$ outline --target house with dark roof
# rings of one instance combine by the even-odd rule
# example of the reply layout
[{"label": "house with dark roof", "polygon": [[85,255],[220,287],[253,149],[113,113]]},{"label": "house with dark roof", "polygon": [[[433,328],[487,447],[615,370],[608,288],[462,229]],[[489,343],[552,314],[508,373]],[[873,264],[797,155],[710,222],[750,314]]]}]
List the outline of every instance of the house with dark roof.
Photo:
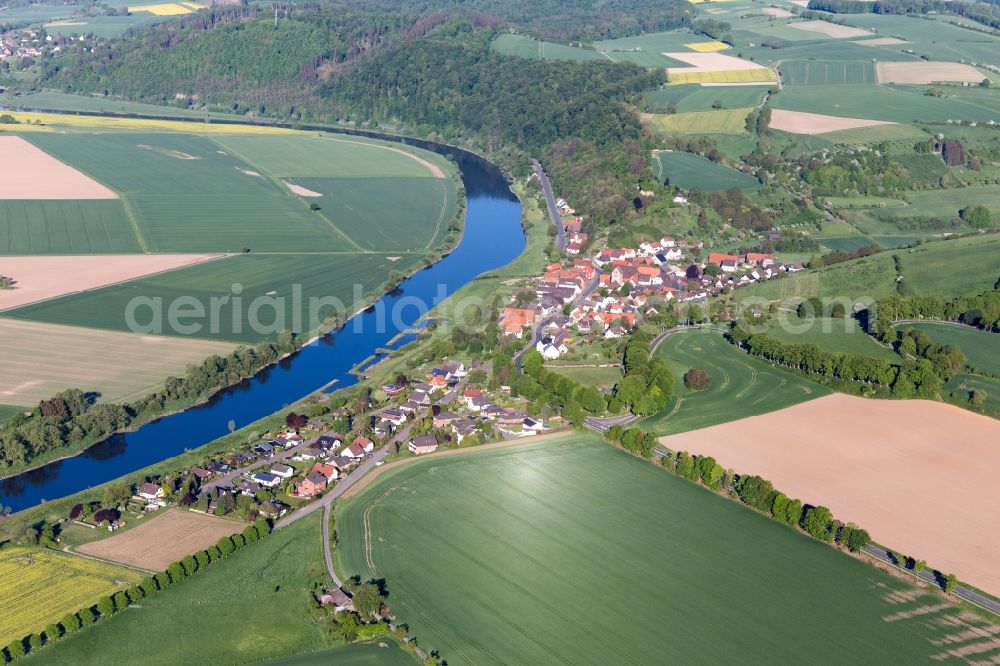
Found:
[{"label": "house with dark roof", "polygon": [[419,455],[429,453],[436,451],[439,446],[436,437],[428,435],[414,438],[409,442],[408,449],[414,454]]}]

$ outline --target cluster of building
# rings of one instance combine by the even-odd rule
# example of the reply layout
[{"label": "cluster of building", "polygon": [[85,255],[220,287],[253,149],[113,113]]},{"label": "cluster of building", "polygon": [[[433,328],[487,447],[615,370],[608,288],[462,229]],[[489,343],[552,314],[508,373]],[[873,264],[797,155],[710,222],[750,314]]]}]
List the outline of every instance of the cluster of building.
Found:
[{"label": "cluster of building", "polygon": [[43,36],[34,30],[25,29],[18,31],[11,31],[0,37],[0,60],[5,60],[9,58],[35,58],[41,55],[48,48],[53,52],[60,52],[60,45],[53,45],[54,38],[50,35]]}]

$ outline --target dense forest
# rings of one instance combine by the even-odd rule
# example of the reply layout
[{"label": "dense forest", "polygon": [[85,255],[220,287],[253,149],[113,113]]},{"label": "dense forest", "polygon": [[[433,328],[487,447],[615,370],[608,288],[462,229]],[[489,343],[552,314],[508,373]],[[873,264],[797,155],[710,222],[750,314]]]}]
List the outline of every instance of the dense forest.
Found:
[{"label": "dense forest", "polygon": [[969,19],[993,28],[1000,28],[1000,11],[997,7],[998,2],[961,2],[949,0],[809,0],[808,9],[841,14],[859,14],[863,13],[924,15],[938,13],[951,13]]},{"label": "dense forest", "polygon": [[277,23],[247,7],[218,9],[102,43],[91,51],[69,52],[46,62],[44,85],[74,92],[96,93],[160,104],[174,104],[291,120],[364,123],[377,127],[390,126],[412,134],[466,143],[513,168],[525,168],[528,156],[542,158],[563,194],[591,216],[591,224],[624,220],[635,211],[631,205],[637,183],[646,178],[648,150],[638,120],[625,104],[638,101],[643,91],[665,83],[662,71],[651,72],[630,64],[541,61],[532,62],[493,53],[490,41],[507,25],[504,20],[468,11],[422,13],[382,12],[374,1],[347,5],[308,6]]}]

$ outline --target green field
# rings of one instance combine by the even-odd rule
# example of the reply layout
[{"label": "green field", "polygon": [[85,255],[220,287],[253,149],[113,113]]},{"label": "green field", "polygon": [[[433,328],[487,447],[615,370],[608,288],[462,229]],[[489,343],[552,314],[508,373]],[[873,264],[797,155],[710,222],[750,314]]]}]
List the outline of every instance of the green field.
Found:
[{"label": "green field", "polygon": [[876,83],[875,70],[874,65],[870,62],[817,60],[794,60],[783,62],[780,68],[783,84],[788,85],[822,85]]},{"label": "green field", "polygon": [[954,647],[931,643],[956,630],[944,623],[961,611],[867,565],[582,433],[560,438],[445,458],[432,456],[391,470],[363,493],[338,507],[339,563],[341,572],[386,580],[391,608],[425,649],[438,650],[449,664],[498,663],[831,663],[844,659],[845,639],[871,663],[915,663]]},{"label": "green field", "polygon": [[1000,416],[1000,379],[991,378],[975,375],[961,373],[953,376],[944,388],[960,400],[968,400],[970,392],[974,390],[984,391],[987,396],[986,411],[996,416]]},{"label": "green field", "polygon": [[[496,53],[532,59],[564,60],[582,62],[592,61],[615,62],[631,62],[641,67],[656,68],[687,66],[683,62],[664,56],[660,51],[606,49],[599,47],[595,50],[538,40],[526,36],[510,34],[501,34],[493,42],[491,47]],[[705,41],[690,36],[690,41]],[[676,50],[689,51],[682,47]]]},{"label": "green field", "polygon": [[950,241],[929,243],[916,248],[899,250],[903,277],[914,293],[938,296],[944,298],[981,293],[993,288],[1000,273],[1000,235],[994,234],[988,236],[963,238]]},{"label": "green field", "polygon": [[224,113],[197,111],[186,109],[135,102],[99,96],[69,94],[55,91],[42,91],[23,94],[0,94],[0,104],[30,109],[43,109],[74,111],[102,111],[120,113],[132,113],[182,118],[239,118],[239,116]]},{"label": "green field", "polygon": [[824,248],[834,251],[852,251],[862,247],[871,245],[876,242],[872,239],[864,236],[856,235],[843,237],[826,237],[821,239],[817,239]]},{"label": "green field", "polygon": [[[958,91],[946,99],[925,95],[925,86],[870,85],[864,84],[845,84],[836,87],[834,95],[829,87],[821,85],[802,85],[790,86],[772,97],[772,105],[777,108],[839,116],[885,120],[905,123],[924,121],[944,121],[948,119],[960,119],[966,121],[987,121],[1000,118],[1000,94],[993,90],[991,97],[966,101]],[[952,93],[953,88],[949,87],[947,92]]]},{"label": "green field", "polygon": [[564,367],[549,364],[547,367],[551,370],[559,374],[570,378],[579,383],[591,386],[613,386],[619,382],[623,376],[620,368],[612,367]]},{"label": "green field", "polygon": [[696,154],[667,151],[660,151],[653,157],[653,174],[659,179],[687,190],[694,188],[707,192],[725,190],[735,187],[747,190],[756,189],[759,184],[757,179],[720,164],[712,162],[706,158]]},{"label": "green field", "polygon": [[376,644],[357,644],[309,653],[273,659],[261,662],[262,666],[328,666],[332,664],[339,666],[412,666],[416,660],[401,649],[393,640],[384,640],[383,646]]},{"label": "green field", "polygon": [[923,323],[900,325],[900,329],[912,327],[924,332],[937,342],[944,344],[953,344],[958,345],[968,358],[968,364],[979,371],[1000,376],[1000,335],[959,325],[940,323],[927,322]]},{"label": "green field", "polygon": [[713,104],[721,104],[725,109],[750,108],[760,105],[768,89],[763,86],[705,87],[695,84],[669,85],[660,89],[648,91],[646,97],[652,111],[662,111],[669,102],[675,104],[677,113],[713,110]]},{"label": "green field", "polygon": [[[968,61],[1000,65],[1000,39],[980,31],[968,30],[948,23],[956,18],[947,14],[938,16],[861,14],[851,14],[843,17],[848,25],[877,31],[879,37],[900,37],[912,43],[890,47],[896,51],[909,47],[917,53],[929,55],[931,60],[954,61]],[[972,20],[958,19],[963,22],[973,24]]]},{"label": "green field", "polygon": [[18,413],[25,411],[25,407],[21,406],[5,405],[0,404],[0,425],[1,425]]},{"label": "green field", "polygon": [[651,129],[657,134],[730,134],[743,135],[746,131],[746,119],[753,110],[749,108],[717,110],[670,114],[653,114],[648,123]]},{"label": "green field", "polygon": [[[666,361],[675,375],[676,395],[664,411],[646,418],[639,423],[643,428],[666,435],[694,430],[738,419],[770,412],[828,394],[830,390],[821,385],[774,368],[770,364],[746,355],[735,348],[714,331],[690,331],[671,334],[657,349],[657,355]],[[710,388],[700,392],[688,391],[683,385],[683,375],[692,367],[703,367],[713,379]]]},{"label": "green field", "polygon": [[792,344],[814,344],[829,352],[851,353],[886,359],[895,363],[902,362],[901,357],[892,350],[881,346],[870,336],[862,330],[857,320],[850,318],[826,318],[818,317],[810,322],[809,318],[801,320],[793,314],[788,314],[787,318],[777,317],[769,322],[767,334],[781,341]]},{"label": "green field", "polygon": [[890,234],[910,231],[928,236],[944,232],[951,233],[972,231],[971,227],[959,219],[959,211],[966,206],[977,204],[987,206],[1000,220],[1000,186],[988,185],[957,188],[915,191],[907,193],[908,205],[850,211],[847,215],[851,222],[868,233],[883,233]]},{"label": "green field", "polygon": [[[456,191],[451,179],[430,178],[431,171],[412,156],[359,140],[345,141],[304,137],[227,137],[224,142],[197,135],[136,133],[80,134],[36,134],[29,138],[38,146],[118,191],[123,202],[102,202],[125,207],[125,214],[108,215],[106,238],[115,238],[119,246],[106,248],[113,251],[142,250],[161,252],[238,252],[247,247],[254,251],[321,252],[412,247],[425,252],[442,234],[454,214]],[[102,240],[96,223],[87,223],[87,234],[71,234],[64,229],[75,224],[72,205],[55,207],[28,201],[21,216],[37,227],[40,219],[55,230],[41,238],[59,251],[93,252],[92,246]],[[332,178],[345,181],[325,183],[332,201],[295,196],[280,179],[301,176]],[[406,210],[407,243],[384,248],[385,233],[377,225],[398,225],[402,210]],[[62,216],[48,223],[48,210],[64,211]],[[130,220],[135,228],[132,240],[123,229]],[[318,201],[322,211],[311,212],[308,204]],[[252,162],[242,159],[243,152],[252,156]],[[0,224],[0,231],[15,226]]]},{"label": "green field", "polygon": [[90,628],[45,650],[44,664],[131,664],[151,660],[157,663],[237,664],[319,650],[331,646],[308,614],[308,593],[311,583],[325,578],[318,514],[302,520],[241,551],[154,596],[143,600],[139,609],[131,609],[112,619]]},{"label": "green field", "polygon": [[651,33],[635,36],[594,42],[593,46],[598,50],[611,52],[616,51],[636,51],[652,53],[675,52],[693,52],[685,45],[689,44],[710,41],[707,37],[689,32],[677,31],[666,31],[668,32]]},{"label": "green field", "polygon": [[[71,295],[5,312],[5,316],[36,321],[124,331],[130,330],[124,318],[128,304],[134,298],[162,298],[164,335],[179,335],[168,326],[167,308],[174,300],[183,297],[196,299],[207,313],[211,312],[211,298],[232,295],[234,284],[242,285],[242,318],[237,318],[238,326],[233,326],[233,311],[231,304],[220,310],[218,333],[205,327],[192,336],[249,343],[273,338],[276,333],[294,327],[294,290],[299,284],[302,296],[302,333],[309,333],[309,297],[335,297],[344,303],[348,315],[353,314],[362,295],[376,293],[392,270],[406,271],[415,267],[416,256],[406,255],[396,262],[389,261],[385,254],[359,253],[328,255],[238,255],[91,291]],[[251,303],[257,298],[270,302],[272,298],[285,302],[284,316],[273,334],[263,334],[252,329],[249,323]],[[259,321],[268,326],[275,320],[274,309],[265,305],[258,315]],[[137,310],[136,319],[144,325],[150,321],[150,308],[144,307]],[[355,284],[361,285],[360,292],[355,293]],[[330,310],[323,310],[325,318]]]},{"label": "green field", "polygon": [[122,202],[114,200],[52,200],[46,201],[0,200],[0,253],[9,254],[131,253],[140,251],[140,247]]}]

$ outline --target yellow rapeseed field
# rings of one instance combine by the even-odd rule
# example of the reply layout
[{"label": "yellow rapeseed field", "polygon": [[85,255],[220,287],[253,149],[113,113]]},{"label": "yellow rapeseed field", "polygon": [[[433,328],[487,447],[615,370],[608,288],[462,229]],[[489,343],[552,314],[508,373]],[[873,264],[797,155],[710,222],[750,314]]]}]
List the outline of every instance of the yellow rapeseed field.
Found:
[{"label": "yellow rapeseed field", "polygon": [[668,75],[669,82],[673,84],[692,83],[752,83],[759,82],[764,83],[777,81],[776,76],[773,70],[766,68],[749,69],[701,72],[687,72],[671,71]]},{"label": "yellow rapeseed field", "polygon": [[703,53],[719,51],[729,48],[728,45],[722,42],[714,41],[706,41],[704,42],[700,42],[685,44],[686,47],[694,51]]},{"label": "yellow rapeseed field", "polygon": [[0,645],[44,630],[49,623],[57,623],[65,615],[97,602],[100,598],[139,583],[144,576],[140,572],[122,567],[51,550],[17,547],[0,551]]},{"label": "yellow rapeseed field", "polygon": [[148,12],[158,16],[172,16],[188,14],[208,6],[194,2],[178,2],[176,3],[166,3],[131,6],[127,7],[130,13],[141,12]]},{"label": "yellow rapeseed field", "polygon": [[31,127],[33,131],[53,127],[112,130],[173,131],[197,134],[308,135],[312,133],[278,127],[224,124],[207,122],[195,119],[189,120],[158,120],[131,118],[105,117],[36,112],[11,111],[7,112],[22,124],[0,125],[0,129],[9,128],[17,131],[21,128]]}]

